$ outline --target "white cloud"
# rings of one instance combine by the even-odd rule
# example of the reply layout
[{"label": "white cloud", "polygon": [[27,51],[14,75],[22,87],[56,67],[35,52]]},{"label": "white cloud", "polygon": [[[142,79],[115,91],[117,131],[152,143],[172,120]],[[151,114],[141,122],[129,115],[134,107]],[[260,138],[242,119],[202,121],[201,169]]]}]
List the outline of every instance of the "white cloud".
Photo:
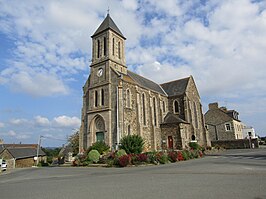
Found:
[{"label": "white cloud", "polygon": [[30,134],[26,133],[18,133],[13,130],[11,130],[6,133],[1,133],[1,135],[6,135],[18,140],[24,140],[30,138]]},{"label": "white cloud", "polygon": [[11,89],[17,92],[24,92],[31,95],[36,96],[49,96],[55,94],[66,94],[70,91],[69,90],[64,84],[62,80],[58,79],[57,75],[50,74],[33,72],[29,73],[25,71],[18,71],[18,72],[11,75],[9,81],[9,83],[11,87]]},{"label": "white cloud", "polygon": [[5,126],[5,124],[1,122],[0,123],[0,128],[6,127]]},{"label": "white cloud", "polygon": [[50,124],[50,122],[48,118],[40,116],[37,116],[33,119],[35,119],[35,124],[39,125],[40,126],[49,126]]},{"label": "white cloud", "polygon": [[15,131],[11,130],[7,133],[10,137],[11,135],[13,137],[17,136],[17,133]]},{"label": "white cloud", "polygon": [[11,119],[10,122],[11,124],[16,125],[23,125],[28,123],[28,120],[26,119],[20,118],[18,119]]},{"label": "white cloud", "polygon": [[57,125],[61,127],[67,127],[78,128],[80,125],[80,119],[76,117],[71,117],[63,115],[64,116],[59,116],[54,118],[54,122],[56,126]]}]

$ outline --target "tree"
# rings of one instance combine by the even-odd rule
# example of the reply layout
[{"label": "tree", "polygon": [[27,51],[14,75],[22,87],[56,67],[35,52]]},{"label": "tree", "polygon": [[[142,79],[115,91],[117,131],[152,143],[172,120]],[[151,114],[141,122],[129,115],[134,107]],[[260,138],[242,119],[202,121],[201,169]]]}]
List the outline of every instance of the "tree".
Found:
[{"label": "tree", "polygon": [[52,163],[53,159],[53,158],[58,157],[59,153],[61,149],[61,147],[57,147],[59,148],[42,148],[42,149],[45,153],[47,157],[47,161],[50,165]]},{"label": "tree", "polygon": [[72,148],[73,152],[73,155],[77,155],[79,152],[79,131],[76,131],[75,133],[71,135],[68,139],[69,144]]},{"label": "tree", "polygon": [[122,143],[121,144],[120,148],[125,150],[127,154],[138,154],[142,153],[144,145],[144,141],[142,137],[138,135],[130,135],[123,137],[120,142]]}]

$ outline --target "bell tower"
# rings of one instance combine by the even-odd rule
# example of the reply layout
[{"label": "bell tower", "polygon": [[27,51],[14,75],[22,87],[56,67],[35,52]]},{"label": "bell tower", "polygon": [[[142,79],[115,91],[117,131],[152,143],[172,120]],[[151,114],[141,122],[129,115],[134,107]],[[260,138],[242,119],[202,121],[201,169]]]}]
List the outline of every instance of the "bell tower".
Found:
[{"label": "bell tower", "polygon": [[104,20],[93,35],[91,36],[92,40],[92,60],[91,67],[95,67],[95,66],[105,62],[109,62],[109,66],[113,68],[115,70],[120,73],[126,74],[127,72],[126,62],[125,55],[125,42],[126,38],[125,38],[108,13],[105,19]]}]

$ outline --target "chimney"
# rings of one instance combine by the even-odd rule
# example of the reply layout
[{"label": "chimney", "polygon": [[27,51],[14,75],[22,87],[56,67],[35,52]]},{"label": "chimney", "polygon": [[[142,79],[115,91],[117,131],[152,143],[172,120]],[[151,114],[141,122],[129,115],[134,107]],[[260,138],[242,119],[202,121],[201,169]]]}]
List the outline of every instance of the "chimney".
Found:
[{"label": "chimney", "polygon": [[227,108],[223,106],[224,107],[221,107],[219,108],[225,112],[227,112]]},{"label": "chimney", "polygon": [[219,109],[218,108],[218,103],[216,102],[214,103],[210,103],[209,106],[209,110]]}]

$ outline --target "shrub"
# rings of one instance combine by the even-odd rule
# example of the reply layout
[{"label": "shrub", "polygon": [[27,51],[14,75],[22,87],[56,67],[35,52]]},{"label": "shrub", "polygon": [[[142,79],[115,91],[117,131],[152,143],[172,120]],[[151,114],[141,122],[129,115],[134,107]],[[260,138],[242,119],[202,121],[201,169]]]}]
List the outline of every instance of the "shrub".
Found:
[{"label": "shrub", "polygon": [[116,156],[119,158],[122,156],[127,155],[126,151],[123,149],[121,149],[116,152]]},{"label": "shrub", "polygon": [[192,159],[200,157],[199,156],[198,151],[196,150],[190,150],[190,158]]},{"label": "shrub", "polygon": [[102,141],[98,141],[96,142],[91,146],[89,147],[88,152],[90,152],[92,150],[97,150],[100,154],[104,154],[103,153],[108,151],[110,147],[104,142]]},{"label": "shrub", "polygon": [[190,148],[194,150],[198,150],[200,147],[200,145],[196,142],[190,142],[189,145]]},{"label": "shrub", "polygon": [[184,161],[184,159],[183,152],[179,151],[178,150],[177,157],[178,161]]},{"label": "shrub", "polygon": [[156,154],[156,158],[158,162],[162,164],[166,164],[168,162],[168,158],[166,154],[162,152],[160,152]]},{"label": "shrub", "polygon": [[189,151],[185,150],[183,150],[182,153],[183,160],[188,160],[189,158]]},{"label": "shrub", "polygon": [[43,160],[39,162],[37,166],[40,167],[45,167],[50,165],[46,162],[44,162]]},{"label": "shrub", "polygon": [[91,150],[88,155],[88,160],[94,162],[92,163],[97,163],[98,162],[100,157],[100,153],[96,150]]},{"label": "shrub", "polygon": [[144,154],[138,154],[136,157],[137,161],[142,162],[147,162],[148,158],[147,154],[143,153]]},{"label": "shrub", "polygon": [[148,152],[146,153],[147,157],[147,161],[148,163],[157,164],[156,153],[157,152]]},{"label": "shrub", "polygon": [[197,152],[199,153],[199,157],[203,157],[203,152],[201,151]]},{"label": "shrub", "polygon": [[85,166],[86,164],[86,158],[87,158],[85,154],[77,154],[79,155],[75,156],[75,160],[72,162],[72,166]]},{"label": "shrub", "polygon": [[172,151],[168,153],[168,158],[170,162],[176,162],[178,159],[178,153],[176,151]]},{"label": "shrub", "polygon": [[121,140],[121,144],[120,148],[125,150],[127,154],[138,154],[142,153],[144,145],[144,141],[142,137],[138,135],[130,135],[123,137]]},{"label": "shrub", "polygon": [[124,155],[118,158],[118,163],[120,167],[126,167],[130,162],[130,156],[128,155]]}]

